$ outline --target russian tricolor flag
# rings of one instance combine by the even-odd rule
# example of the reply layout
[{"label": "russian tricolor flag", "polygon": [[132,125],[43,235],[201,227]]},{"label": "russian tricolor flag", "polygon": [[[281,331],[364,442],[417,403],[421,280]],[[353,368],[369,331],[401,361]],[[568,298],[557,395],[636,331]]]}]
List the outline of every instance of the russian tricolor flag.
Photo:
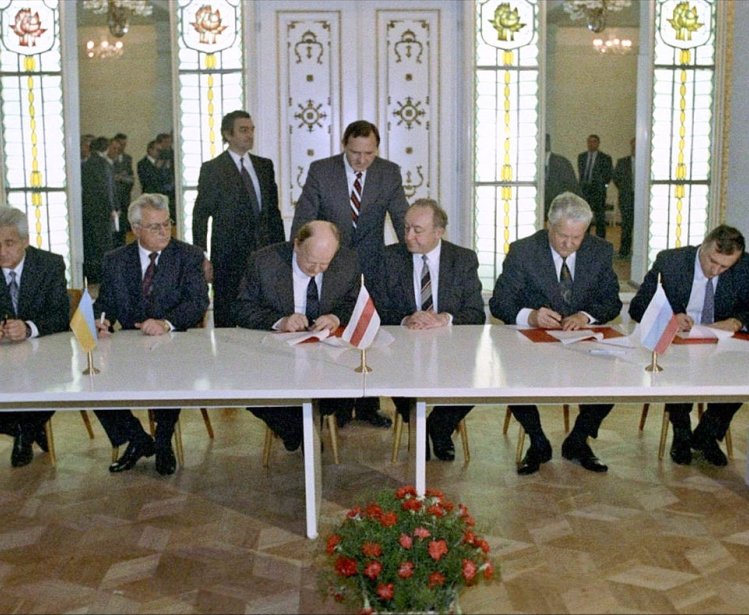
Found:
[{"label": "russian tricolor flag", "polygon": [[659,282],[657,289],[644,313],[640,323],[641,344],[646,348],[659,354],[664,353],[674,338],[679,329],[678,323],[661,284]]}]

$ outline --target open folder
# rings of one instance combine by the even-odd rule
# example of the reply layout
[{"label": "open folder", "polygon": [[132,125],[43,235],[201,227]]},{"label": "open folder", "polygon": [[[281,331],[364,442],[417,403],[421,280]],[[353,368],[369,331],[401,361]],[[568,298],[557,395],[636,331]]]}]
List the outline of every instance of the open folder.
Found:
[{"label": "open folder", "polygon": [[533,342],[560,342],[567,344],[585,340],[598,341],[605,339],[625,337],[624,334],[609,326],[602,326],[572,331],[563,331],[559,329],[546,329],[538,328],[518,329],[518,331]]},{"label": "open folder", "polygon": [[733,332],[728,331],[700,324],[696,324],[687,332],[678,332],[672,343],[680,344],[716,343],[720,340],[729,338],[733,336]]}]

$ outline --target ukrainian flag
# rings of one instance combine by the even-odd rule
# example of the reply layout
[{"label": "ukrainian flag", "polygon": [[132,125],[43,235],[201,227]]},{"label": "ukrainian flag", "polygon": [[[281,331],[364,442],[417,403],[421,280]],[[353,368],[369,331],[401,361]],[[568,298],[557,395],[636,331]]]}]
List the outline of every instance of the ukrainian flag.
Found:
[{"label": "ukrainian flag", "polygon": [[70,327],[85,353],[91,352],[96,347],[97,335],[93,309],[93,301],[87,289],[84,289],[80,302],[70,322]]}]

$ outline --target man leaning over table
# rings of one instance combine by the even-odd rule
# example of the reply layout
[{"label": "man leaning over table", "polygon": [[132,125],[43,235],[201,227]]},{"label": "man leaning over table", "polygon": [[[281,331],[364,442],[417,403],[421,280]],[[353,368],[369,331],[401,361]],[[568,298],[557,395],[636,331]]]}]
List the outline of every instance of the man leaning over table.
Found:
[{"label": "man leaning over table", "polygon": [[[158,336],[188,329],[201,324],[208,306],[208,291],[202,267],[204,255],[199,248],[172,238],[168,196],[146,192],[129,205],[128,218],[137,241],[111,251],[104,256],[102,267],[102,281],[94,307],[99,337],[111,335],[115,322],[125,330],[138,329],[145,335]],[[130,410],[99,410],[95,412],[114,447],[129,443],[124,454],[109,467],[110,472],[117,473],[131,469],[141,457],[156,455],[156,471],[163,475],[174,474],[176,461],[171,444],[171,440],[180,409],[154,409],[156,425],[155,439],[148,434]]]},{"label": "man leaning over table", "polygon": [[[65,265],[62,256],[29,246],[29,230],[27,215],[20,210],[9,207],[0,207],[0,266],[2,270],[4,283],[0,292],[0,343],[20,344],[37,337],[67,330],[69,326],[69,301],[66,288]],[[33,459],[33,442],[37,443],[43,451],[47,451],[47,443],[44,426],[54,411],[22,412],[0,412],[0,432],[13,436],[14,440],[11,456],[11,466],[16,467],[28,465]]]},{"label": "man leaning over table", "polygon": [[[661,251],[630,304],[629,313],[633,320],[640,321],[657,288],[659,274],[663,289],[675,314],[681,331],[689,331],[695,323],[735,332],[745,328],[749,322],[749,257],[745,252],[744,236],[735,228],[721,224],[707,235],[700,246],[689,246]],[[670,455],[676,464],[687,465],[692,462],[692,449],[700,451],[705,460],[716,466],[725,466],[728,460],[717,443],[723,439],[734,415],[742,403],[710,403],[692,434],[690,416],[692,403],[667,403],[665,407],[674,430]]]},{"label": "man leaning over table", "polygon": [[[238,295],[231,308],[232,321],[244,328],[283,332],[324,331],[334,332],[349,321],[356,302],[360,286],[360,271],[356,252],[340,245],[340,234],[335,224],[325,221],[311,221],[299,229],[292,242],[277,243],[257,251],[252,255]],[[301,407],[270,407],[266,408],[249,408],[253,414],[260,418],[283,440],[285,448],[290,451],[298,449],[303,438]],[[352,400],[320,400],[320,410],[323,415],[333,413],[340,407],[351,406]]]},{"label": "man leaning over table", "polygon": [[[385,249],[383,298],[378,306],[383,324],[401,325],[411,329],[430,329],[463,324],[484,324],[485,315],[478,269],[478,260],[475,252],[443,240],[448,220],[446,212],[433,199],[419,199],[410,206],[405,215],[405,244],[392,244]],[[472,406],[435,406],[427,420],[427,430],[435,456],[440,460],[453,461],[455,455],[452,435],[459,423],[471,410]],[[397,410],[407,422],[412,398],[393,398]]]},{"label": "man leaning over table", "polygon": [[[618,315],[622,306],[617,278],[612,266],[613,248],[609,242],[586,232],[593,214],[585,199],[566,191],[556,197],[551,204],[548,217],[549,228],[512,243],[489,303],[491,314],[505,323],[552,329],[573,330],[606,323]],[[608,468],[595,455],[587,442],[588,437],[596,438],[600,425],[614,404],[582,404],[574,427],[562,444],[562,456],[593,472],[605,472]],[[510,409],[530,437],[531,445],[517,469],[521,476],[534,473],[552,457],[552,448],[542,429],[536,405],[510,405]]]}]

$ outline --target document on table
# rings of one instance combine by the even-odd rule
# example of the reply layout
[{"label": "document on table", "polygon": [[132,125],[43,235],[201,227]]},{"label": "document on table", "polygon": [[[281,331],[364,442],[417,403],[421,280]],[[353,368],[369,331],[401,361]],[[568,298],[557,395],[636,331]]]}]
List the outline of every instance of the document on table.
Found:
[{"label": "document on table", "polygon": [[582,329],[580,330],[571,330],[567,331],[559,330],[547,330],[546,333],[566,345],[585,340],[603,340],[604,337],[603,333],[594,331],[587,329]]},{"label": "document on table", "polygon": [[716,339],[718,340],[727,339],[733,336],[733,332],[695,323],[688,332],[681,332],[677,333],[677,336],[684,339],[700,339],[711,340]]}]

